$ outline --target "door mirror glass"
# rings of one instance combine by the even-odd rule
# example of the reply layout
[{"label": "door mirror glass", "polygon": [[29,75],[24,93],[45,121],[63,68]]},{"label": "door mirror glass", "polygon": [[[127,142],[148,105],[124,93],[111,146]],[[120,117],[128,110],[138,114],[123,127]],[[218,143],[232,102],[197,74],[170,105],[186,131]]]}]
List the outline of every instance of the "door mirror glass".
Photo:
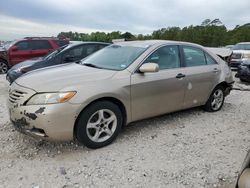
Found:
[{"label": "door mirror glass", "polygon": [[159,67],[158,64],[154,63],[146,63],[142,65],[139,69],[140,72],[143,73],[149,73],[152,72],[150,73],[157,72],[159,71]]}]

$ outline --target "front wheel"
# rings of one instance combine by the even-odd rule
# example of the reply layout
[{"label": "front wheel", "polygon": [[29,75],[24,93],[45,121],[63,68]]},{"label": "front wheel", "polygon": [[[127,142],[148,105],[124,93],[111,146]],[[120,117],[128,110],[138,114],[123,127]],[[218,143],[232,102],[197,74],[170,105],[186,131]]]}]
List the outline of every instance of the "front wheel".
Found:
[{"label": "front wheel", "polygon": [[214,112],[219,111],[222,107],[224,103],[225,96],[224,89],[222,86],[217,86],[213,91],[204,107],[205,110],[209,112]]},{"label": "front wheel", "polygon": [[75,132],[77,140],[82,143],[86,146],[93,149],[103,147],[111,143],[118,135],[121,129],[122,125],[122,114],[118,106],[112,102],[106,101],[101,101],[93,104],[88,107],[81,113],[77,122]]},{"label": "front wheel", "polygon": [[3,74],[7,73],[8,69],[8,65],[7,62],[3,61],[0,60],[0,74]]}]

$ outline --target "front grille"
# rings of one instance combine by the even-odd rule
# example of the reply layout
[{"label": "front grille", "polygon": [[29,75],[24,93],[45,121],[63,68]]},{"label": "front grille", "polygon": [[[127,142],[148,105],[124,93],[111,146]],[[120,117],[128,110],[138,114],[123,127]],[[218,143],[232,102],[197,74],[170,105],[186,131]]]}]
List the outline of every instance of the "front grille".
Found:
[{"label": "front grille", "polygon": [[241,59],[242,58],[242,54],[238,53],[234,53],[233,55],[232,53],[232,59]]},{"label": "front grille", "polygon": [[16,103],[24,97],[24,96],[28,93],[17,90],[12,90],[14,91],[10,91],[9,94],[9,101],[12,103]]}]

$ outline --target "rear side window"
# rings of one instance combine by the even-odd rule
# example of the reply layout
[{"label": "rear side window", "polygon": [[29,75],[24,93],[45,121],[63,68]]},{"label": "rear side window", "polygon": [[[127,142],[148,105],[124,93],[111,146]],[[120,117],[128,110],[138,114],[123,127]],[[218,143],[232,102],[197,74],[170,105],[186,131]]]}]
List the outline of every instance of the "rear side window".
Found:
[{"label": "rear side window", "polygon": [[186,67],[200,66],[205,65],[206,65],[206,61],[204,53],[202,50],[194,47],[184,46],[183,48],[184,56],[185,64],[186,62]]},{"label": "rear side window", "polygon": [[18,43],[14,45],[16,46],[18,50],[31,50],[31,46],[29,41],[20,41],[22,42],[18,42]]},{"label": "rear side window", "polygon": [[179,50],[178,46],[164,46],[166,47],[162,47],[157,50],[148,57],[144,63],[157,63],[159,66],[160,70],[175,68],[181,67],[180,66]]},{"label": "rear side window", "polygon": [[46,49],[51,49],[52,48],[50,44],[47,40],[38,40],[36,41],[32,41],[33,45],[33,48],[31,49],[35,50]]},{"label": "rear side window", "polygon": [[207,64],[210,65],[217,64],[215,60],[209,55],[206,53],[205,52],[206,60]]}]

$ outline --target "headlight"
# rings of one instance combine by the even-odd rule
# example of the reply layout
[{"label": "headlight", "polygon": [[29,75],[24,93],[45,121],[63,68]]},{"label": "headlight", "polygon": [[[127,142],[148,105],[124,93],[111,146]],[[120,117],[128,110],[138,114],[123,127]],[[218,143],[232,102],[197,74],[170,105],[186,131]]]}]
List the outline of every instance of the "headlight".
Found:
[{"label": "headlight", "polygon": [[63,103],[69,101],[76,93],[75,91],[72,91],[68,92],[64,92],[50,93],[46,93],[36,94],[28,100],[27,105],[35,105],[42,104],[40,105],[47,104],[52,104]]}]

